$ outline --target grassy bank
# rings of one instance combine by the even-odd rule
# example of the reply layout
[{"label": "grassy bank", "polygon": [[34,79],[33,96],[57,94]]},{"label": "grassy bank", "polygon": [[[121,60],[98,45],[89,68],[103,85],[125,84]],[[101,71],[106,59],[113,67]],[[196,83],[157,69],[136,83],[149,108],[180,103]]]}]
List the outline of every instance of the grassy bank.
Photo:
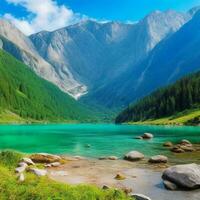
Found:
[{"label": "grassy bank", "polygon": [[200,110],[198,109],[196,110],[187,110],[183,112],[178,113],[175,115],[168,117],[157,119],[151,119],[143,121],[134,122],[130,122],[127,124],[136,124],[141,125],[145,124],[152,125],[195,125],[193,126],[200,124]]},{"label": "grassy bank", "polygon": [[128,200],[132,199],[128,197],[122,192],[117,190],[112,189],[106,190],[102,190],[96,187],[92,186],[81,185],[77,186],[72,186],[55,182],[46,177],[39,178],[32,174],[26,172],[25,176],[26,178],[24,182],[19,182],[15,173],[14,174],[14,170],[23,155],[21,153],[10,151],[5,151],[0,153],[0,200],[60,200]]}]

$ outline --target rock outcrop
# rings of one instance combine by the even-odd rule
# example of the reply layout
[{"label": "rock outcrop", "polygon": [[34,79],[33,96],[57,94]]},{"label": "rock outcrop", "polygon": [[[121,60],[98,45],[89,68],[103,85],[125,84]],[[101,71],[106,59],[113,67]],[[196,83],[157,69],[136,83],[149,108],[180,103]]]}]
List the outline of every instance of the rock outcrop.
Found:
[{"label": "rock outcrop", "polygon": [[[173,166],[165,170],[162,176],[162,177],[164,181],[168,181],[174,184],[179,188],[188,189],[195,189],[200,188],[200,165],[194,164],[187,164],[185,165],[179,165]],[[170,188],[171,187],[167,188],[170,189]]]}]

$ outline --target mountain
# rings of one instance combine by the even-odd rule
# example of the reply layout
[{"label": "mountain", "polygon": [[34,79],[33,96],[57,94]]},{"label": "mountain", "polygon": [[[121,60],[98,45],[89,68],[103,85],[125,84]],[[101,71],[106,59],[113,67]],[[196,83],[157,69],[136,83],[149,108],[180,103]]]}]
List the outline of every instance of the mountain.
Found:
[{"label": "mountain", "polygon": [[[114,104],[119,105],[126,105],[143,97],[160,87],[165,86],[177,80],[186,74],[194,72],[200,69],[199,61],[200,53],[199,47],[200,43],[200,13],[198,12],[185,24],[176,32],[170,36],[164,39],[158,44],[155,47],[149,54],[148,56],[139,63],[128,70],[112,82],[111,82],[109,86],[103,87],[94,94],[94,96],[97,96],[98,103],[105,102],[110,106]],[[109,101],[106,100],[107,96],[103,94],[109,94]]]},{"label": "mountain", "polygon": [[142,99],[130,106],[118,115],[116,119],[116,123],[130,122],[145,121],[152,123],[152,119],[158,123],[160,118],[165,118],[162,122],[177,122],[181,120],[185,123],[197,122],[200,123],[200,72],[196,73],[183,78],[172,85],[158,90],[154,92],[150,95]]},{"label": "mountain", "polygon": [[6,52],[0,49],[0,113],[1,119],[6,114],[7,118],[15,116],[17,119],[21,118],[27,120],[61,121],[85,121],[92,118],[92,114],[80,104],[71,97],[65,93],[59,90],[56,86],[49,82],[39,77],[28,67],[22,63],[17,60]]},{"label": "mountain", "polygon": [[[105,91],[110,87],[111,83],[123,74],[131,69],[133,69],[136,64],[144,59],[155,46],[164,38],[168,37],[179,29],[182,25],[188,21],[191,17],[188,13],[180,13],[173,11],[168,11],[164,12],[156,11],[147,16],[140,21],[134,24],[125,24],[116,22],[100,23],[95,21],[87,20],[74,25],[51,32],[44,31],[30,36],[30,38],[41,57],[54,66],[57,72],[61,76],[69,79],[72,77],[82,83],[87,88],[87,92],[80,100],[86,103],[91,102],[97,102],[101,105],[108,105],[110,100],[114,101],[112,95],[115,91],[109,93]],[[76,96],[81,97],[84,93],[77,93]],[[100,101],[103,96],[105,101]]]},{"label": "mountain", "polygon": [[79,91],[84,90],[84,86],[83,86],[76,81],[72,79],[70,79],[70,73],[68,79],[65,78],[58,73],[58,71],[54,66],[50,64],[46,61],[40,56],[32,43],[30,39],[21,32],[13,25],[9,22],[5,20],[0,20],[0,47],[14,56],[14,57],[23,62],[36,72],[39,76],[45,79],[50,81],[59,87],[63,91],[68,93],[73,96],[73,91]]}]

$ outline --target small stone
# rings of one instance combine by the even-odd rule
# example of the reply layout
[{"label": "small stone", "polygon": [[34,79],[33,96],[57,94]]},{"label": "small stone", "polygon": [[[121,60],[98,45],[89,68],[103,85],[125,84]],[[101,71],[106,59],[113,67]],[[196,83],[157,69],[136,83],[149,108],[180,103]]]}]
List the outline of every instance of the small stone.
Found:
[{"label": "small stone", "polygon": [[45,164],[44,167],[49,168],[53,166],[50,164]]},{"label": "small stone", "polygon": [[31,168],[28,170],[38,176],[46,176],[47,172],[46,170],[34,168]]},{"label": "small stone", "polygon": [[102,189],[105,190],[111,189],[110,188],[110,187],[106,185],[103,185]]},{"label": "small stone", "polygon": [[152,163],[167,163],[168,162],[168,158],[166,156],[160,155],[156,155],[158,156],[154,156],[149,159],[149,162]]},{"label": "small stone", "polygon": [[59,162],[55,162],[50,164],[52,165],[50,166],[54,167],[58,167],[62,164]]},{"label": "small stone", "polygon": [[177,190],[178,189],[177,185],[169,181],[165,180],[163,182],[166,189],[171,190]]},{"label": "small stone", "polygon": [[21,161],[26,163],[28,165],[35,165],[35,163],[29,158],[22,158],[22,160]]},{"label": "small stone", "polygon": [[127,178],[123,175],[119,173],[115,176],[115,179],[119,180],[123,180]]},{"label": "small stone", "polygon": [[25,181],[25,177],[23,173],[20,173],[18,180],[21,182],[24,182]]},{"label": "small stone", "polygon": [[154,137],[153,134],[149,133],[144,133],[142,137],[144,138],[142,139],[152,139]]},{"label": "small stone", "polygon": [[118,160],[118,157],[114,156],[109,156],[108,159],[111,160]]},{"label": "small stone", "polygon": [[136,194],[132,193],[130,196],[134,198],[136,199],[134,200],[152,200],[150,198],[144,195],[140,194]]},{"label": "small stone", "polygon": [[17,167],[15,170],[16,173],[21,173],[25,171],[26,167],[24,166],[20,166],[22,167]]},{"label": "small stone", "polygon": [[21,163],[18,163],[18,167],[25,167],[26,168],[28,166],[27,163],[23,162],[19,162]]},{"label": "small stone", "polygon": [[166,142],[162,145],[165,147],[173,147],[173,143],[171,142]]}]

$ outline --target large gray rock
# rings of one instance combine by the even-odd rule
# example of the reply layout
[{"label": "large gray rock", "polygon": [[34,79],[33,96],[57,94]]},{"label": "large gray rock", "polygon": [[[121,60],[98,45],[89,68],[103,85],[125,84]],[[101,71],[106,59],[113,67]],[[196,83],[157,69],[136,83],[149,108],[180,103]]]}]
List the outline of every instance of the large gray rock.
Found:
[{"label": "large gray rock", "polygon": [[149,159],[150,164],[151,163],[167,163],[168,162],[168,158],[165,156],[161,155],[157,155],[152,157]]},{"label": "large gray rock", "polygon": [[140,194],[133,194],[135,193],[131,194],[131,198],[132,197],[136,200],[152,200],[150,198],[144,195]]},{"label": "large gray rock", "polygon": [[132,151],[128,153],[124,156],[125,161],[126,160],[133,161],[138,161],[144,159],[144,155],[141,153],[137,151]]},{"label": "large gray rock", "polygon": [[165,170],[162,176],[163,180],[166,180],[171,182],[179,187],[179,188],[194,189],[200,188],[200,165],[194,164],[188,164],[184,165],[179,165],[173,166]]}]

